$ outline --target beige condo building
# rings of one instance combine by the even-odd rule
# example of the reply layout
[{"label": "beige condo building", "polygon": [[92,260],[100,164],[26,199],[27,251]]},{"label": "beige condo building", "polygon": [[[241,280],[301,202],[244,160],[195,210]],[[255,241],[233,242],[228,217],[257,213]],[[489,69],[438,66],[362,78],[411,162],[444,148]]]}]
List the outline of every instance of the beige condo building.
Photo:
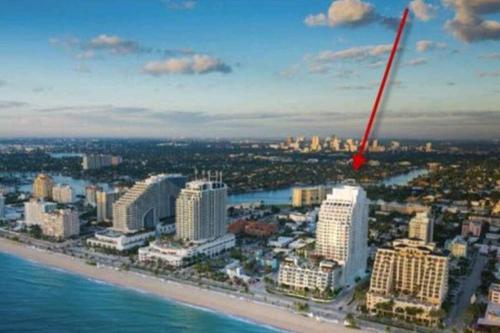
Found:
[{"label": "beige condo building", "polygon": [[427,243],[421,240],[409,239],[401,239],[393,242],[391,246],[377,249],[366,304],[369,311],[374,314],[390,314],[401,320],[412,321],[425,325],[436,326],[440,321],[440,310],[448,289],[448,257],[438,252],[434,243]]},{"label": "beige condo building", "polygon": [[33,185],[33,197],[39,199],[51,199],[52,197],[52,189],[54,185],[54,183],[52,179],[48,174],[42,173],[35,178]]},{"label": "beige condo building", "polygon": [[292,190],[292,205],[297,208],[311,206],[316,205],[320,205],[322,201],[326,199],[327,194],[332,190],[332,186],[318,185],[319,186],[295,187]]},{"label": "beige condo building", "polygon": [[70,237],[79,235],[80,231],[80,225],[79,216],[77,212],[73,210],[67,209],[62,210],[56,210],[52,212],[46,213],[43,216],[43,221],[41,225],[41,228],[44,235],[52,237],[59,239],[66,239]]}]

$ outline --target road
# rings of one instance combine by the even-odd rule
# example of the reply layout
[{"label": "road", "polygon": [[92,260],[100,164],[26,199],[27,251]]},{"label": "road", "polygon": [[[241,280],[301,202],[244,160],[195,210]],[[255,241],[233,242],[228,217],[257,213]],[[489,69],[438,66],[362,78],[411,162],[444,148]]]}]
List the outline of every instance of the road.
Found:
[{"label": "road", "polygon": [[452,325],[460,329],[464,328],[462,319],[464,312],[470,303],[470,300],[472,296],[481,283],[481,274],[485,266],[488,261],[488,257],[481,255],[476,251],[471,259],[472,265],[470,275],[466,277],[460,285],[457,294],[454,304],[451,309],[448,319],[446,320],[447,326]]}]

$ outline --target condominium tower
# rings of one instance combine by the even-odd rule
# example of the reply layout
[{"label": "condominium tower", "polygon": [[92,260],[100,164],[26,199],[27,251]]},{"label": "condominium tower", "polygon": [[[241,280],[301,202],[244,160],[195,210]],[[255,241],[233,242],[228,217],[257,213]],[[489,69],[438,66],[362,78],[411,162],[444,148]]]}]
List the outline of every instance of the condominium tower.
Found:
[{"label": "condominium tower", "polygon": [[367,241],[368,237],[368,204],[366,193],[361,187],[357,186],[342,185],[338,187],[333,188],[332,192],[321,205],[316,232],[316,254],[321,256],[327,259],[336,261],[342,268],[342,275],[340,280],[342,285],[352,285],[357,277],[361,277],[365,275],[368,253]]},{"label": "condominium tower", "polygon": [[59,203],[66,204],[73,203],[75,200],[75,194],[73,189],[70,185],[64,184],[58,184],[52,188],[52,197],[54,201]]},{"label": "condominium tower", "polygon": [[5,215],[5,198],[1,193],[0,195],[0,219],[4,217]]},{"label": "condominium tower", "polygon": [[52,198],[52,189],[54,185],[52,178],[49,175],[42,173],[35,178],[33,185],[33,197],[39,199],[48,199]]},{"label": "condominium tower", "polygon": [[70,237],[79,235],[80,231],[80,225],[79,216],[77,212],[73,210],[67,209],[62,210],[57,210],[47,213],[43,214],[43,220],[41,226],[42,231],[44,235],[50,236],[59,239],[65,239]]},{"label": "condominium tower", "polygon": [[34,225],[41,225],[43,222],[44,214],[51,212],[55,210],[58,204],[51,202],[46,202],[42,200],[36,199],[32,199],[24,204],[25,210],[24,214],[25,216],[25,222],[27,226]]},{"label": "condominium tower", "polygon": [[112,221],[113,217],[113,212],[112,208],[114,203],[119,199],[122,194],[121,192],[115,191],[116,192],[97,191],[96,194],[97,218],[97,222],[108,222]]},{"label": "condominium tower", "polygon": [[175,216],[175,200],[186,181],[186,177],[179,174],[161,174],[152,176],[143,181],[138,182],[130,189],[117,201],[113,205],[113,229],[128,233],[138,231],[144,229],[152,229],[159,223],[160,219]]},{"label": "condominium tower", "polygon": [[227,197],[227,186],[222,181],[200,180],[196,180],[186,184],[186,188],[181,191],[176,203],[177,210],[176,223],[176,235],[178,239],[195,241],[205,239],[211,239],[223,236],[227,231],[226,211]]},{"label": "condominium tower", "polygon": [[430,217],[428,211],[424,212],[418,212],[415,217],[412,218],[409,223],[409,239],[416,239],[421,240],[427,243],[432,242],[433,238],[433,230],[434,228],[433,221]]},{"label": "condominium tower", "polygon": [[293,207],[300,207],[318,205],[322,203],[322,201],[326,199],[327,193],[331,191],[332,187],[323,185],[317,185],[319,186],[296,187],[292,188],[292,203]]},{"label": "condominium tower", "polygon": [[[414,320],[429,325],[437,325],[440,319],[437,315],[446,295],[448,287],[448,257],[439,252],[434,243],[427,243],[423,240],[409,239],[401,239],[393,242],[391,246],[377,249],[369,290],[367,294],[367,307],[370,312],[375,313],[396,315],[404,320]],[[419,309],[418,311],[404,311],[408,308]],[[383,305],[385,304],[392,304],[391,308]]]}]

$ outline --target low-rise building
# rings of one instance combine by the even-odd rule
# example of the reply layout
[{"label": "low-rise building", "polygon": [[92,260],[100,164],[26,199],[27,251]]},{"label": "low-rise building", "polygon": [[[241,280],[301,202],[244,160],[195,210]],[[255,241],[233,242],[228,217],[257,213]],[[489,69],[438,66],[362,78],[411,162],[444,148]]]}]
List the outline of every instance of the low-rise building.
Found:
[{"label": "low-rise building", "polygon": [[132,233],[126,233],[109,228],[95,233],[94,237],[87,239],[87,245],[94,247],[98,247],[120,251],[125,251],[142,246],[146,243],[147,240],[153,238],[159,234],[175,234],[175,224],[171,223],[169,224],[160,224],[156,226],[156,230],[152,230]]},{"label": "low-rise building", "polygon": [[488,327],[496,327],[496,328],[500,327],[500,284],[492,283],[489,289],[488,302],[486,311],[484,317],[478,320],[478,325]]},{"label": "low-rise building", "polygon": [[450,251],[453,257],[467,257],[468,245],[467,241],[466,241],[460,236],[456,236],[454,239],[450,240],[445,243],[445,248]]},{"label": "low-rise building", "polygon": [[145,262],[161,262],[170,266],[177,267],[182,267],[187,265],[194,261],[197,257],[204,256],[211,258],[215,257],[224,252],[234,247],[236,243],[234,234],[225,234],[227,235],[212,239],[206,239],[198,241],[192,241],[188,243],[174,242],[167,242],[158,240],[150,243],[150,245],[139,249],[139,260]]},{"label": "low-rise building", "polygon": [[480,237],[482,233],[483,226],[483,222],[479,220],[468,220],[463,222],[462,227],[462,236],[465,237],[473,236],[474,237]]},{"label": "low-rise building", "polygon": [[296,257],[289,257],[284,259],[280,266],[278,276],[278,282],[280,286],[293,289],[314,291],[315,290],[324,291],[337,289],[339,286],[339,279],[341,271],[341,267],[333,261],[329,260],[323,260],[317,266],[308,261],[301,261]]}]

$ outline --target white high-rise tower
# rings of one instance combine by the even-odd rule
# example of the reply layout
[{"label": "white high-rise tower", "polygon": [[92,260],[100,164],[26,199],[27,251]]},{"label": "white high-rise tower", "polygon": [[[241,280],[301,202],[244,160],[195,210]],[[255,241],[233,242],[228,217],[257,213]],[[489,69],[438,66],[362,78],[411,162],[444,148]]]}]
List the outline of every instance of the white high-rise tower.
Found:
[{"label": "white high-rise tower", "polygon": [[333,188],[332,192],[322,204],[320,209],[316,232],[316,254],[323,256],[327,259],[334,260],[343,267],[342,271],[341,284],[346,285],[352,285],[357,277],[363,277],[365,274],[368,255],[368,249],[367,245],[368,235],[368,203],[365,190],[358,186],[353,186],[344,185]]},{"label": "white high-rise tower", "polygon": [[186,184],[186,188],[182,189],[176,203],[176,234],[178,239],[195,241],[205,239],[211,239],[223,236],[227,233],[226,209],[227,199],[227,187],[222,181],[200,180],[196,180]]}]

